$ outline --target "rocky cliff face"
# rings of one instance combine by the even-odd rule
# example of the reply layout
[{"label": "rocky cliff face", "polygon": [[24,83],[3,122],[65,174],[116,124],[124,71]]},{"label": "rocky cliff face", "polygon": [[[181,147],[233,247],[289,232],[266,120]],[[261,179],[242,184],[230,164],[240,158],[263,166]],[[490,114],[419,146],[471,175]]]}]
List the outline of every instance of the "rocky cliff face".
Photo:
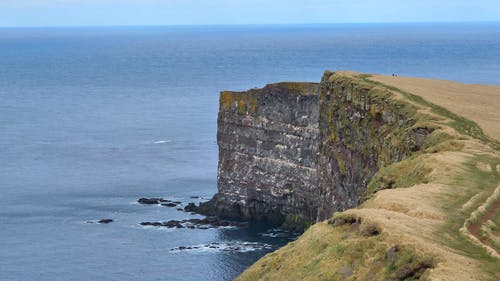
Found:
[{"label": "rocky cliff face", "polygon": [[332,72],[325,72],[321,84],[319,124],[319,152],[317,162],[319,206],[318,215],[318,221],[330,218],[335,211],[342,211],[358,206],[365,193],[369,181],[378,170],[393,163],[401,161],[420,149],[424,142],[426,137],[432,130],[424,127],[415,127],[414,109],[399,101],[387,92],[372,84],[364,83],[362,79],[354,79],[350,77],[336,75]]},{"label": "rocky cliff face", "polygon": [[420,149],[429,131],[425,128],[413,128],[415,122],[412,118],[413,111],[371,84],[363,84],[362,80],[326,72],[320,84],[310,83],[281,83],[268,85],[262,89],[256,89],[245,92],[222,92],[220,96],[220,110],[218,118],[218,143],[219,147],[218,194],[209,202],[200,207],[201,212],[225,217],[267,221],[279,224],[285,222],[298,225],[328,218],[336,211],[341,211],[358,205],[366,190],[368,182],[380,168],[403,159]]},{"label": "rocky cliff face", "polygon": [[244,92],[222,92],[220,96],[220,109],[218,117],[218,132],[217,137],[219,148],[218,181],[218,193],[208,204],[202,205],[219,216],[226,217],[268,221],[274,223],[282,223],[287,217],[297,221],[302,220],[310,221],[315,219],[317,212],[317,176],[316,167],[318,143],[318,118],[319,110],[318,83],[278,83],[269,85],[261,89],[255,89]]}]

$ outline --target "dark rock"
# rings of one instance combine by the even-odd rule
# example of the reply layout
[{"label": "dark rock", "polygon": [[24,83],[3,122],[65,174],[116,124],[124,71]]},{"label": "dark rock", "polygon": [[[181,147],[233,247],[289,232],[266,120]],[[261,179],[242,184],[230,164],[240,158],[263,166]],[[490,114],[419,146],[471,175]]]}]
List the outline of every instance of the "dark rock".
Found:
[{"label": "dark rock", "polygon": [[184,211],[184,209],[182,208],[178,208],[175,210],[180,211]]},{"label": "dark rock", "polygon": [[162,223],[160,222],[141,222],[140,224],[143,226],[162,226]]},{"label": "dark rock", "polygon": [[419,278],[423,275],[426,270],[433,267],[432,263],[428,262],[419,262],[421,263],[413,264],[406,264],[396,269],[396,276],[398,280],[406,280],[410,278],[413,280],[419,280]]},{"label": "dark rock", "polygon": [[198,208],[195,204],[195,203],[192,202],[190,203],[184,207],[184,211],[189,212],[197,212]]},{"label": "dark rock", "polygon": [[194,224],[198,224],[203,220],[195,218],[194,219],[190,219],[186,220],[188,222]]},{"label": "dark rock", "polygon": [[165,222],[161,225],[169,228],[184,228],[183,224],[182,226],[182,221],[172,220]]},{"label": "dark rock", "polygon": [[191,199],[199,199],[199,196],[190,196]]},{"label": "dark rock", "polygon": [[178,205],[176,203],[172,202],[168,203],[164,203],[160,204],[163,206],[170,207],[175,207]]},{"label": "dark rock", "polygon": [[234,221],[220,220],[215,217],[205,217],[207,218],[200,219],[196,218],[184,220],[172,220],[165,222],[143,222],[139,224],[146,226],[152,226],[172,228],[180,228],[199,229],[203,229],[223,227],[229,227],[227,226],[236,227],[247,227],[249,223],[243,222]]},{"label": "dark rock", "polygon": [[139,198],[137,202],[141,204],[160,204],[160,202],[167,202],[164,199],[160,198]]},{"label": "dark rock", "polygon": [[102,224],[107,224],[113,222],[113,219],[100,219],[102,220],[98,220],[97,223]]}]

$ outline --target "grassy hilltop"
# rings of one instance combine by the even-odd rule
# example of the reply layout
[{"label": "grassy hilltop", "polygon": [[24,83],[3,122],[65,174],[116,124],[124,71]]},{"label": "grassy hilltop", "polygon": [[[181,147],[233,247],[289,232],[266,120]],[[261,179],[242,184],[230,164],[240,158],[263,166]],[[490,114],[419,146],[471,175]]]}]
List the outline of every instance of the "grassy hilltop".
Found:
[{"label": "grassy hilltop", "polygon": [[329,220],[317,223],[308,229],[299,239],[276,251],[265,256],[239,276],[237,280],[455,280],[500,280],[500,86],[473,85],[426,79],[369,75],[350,72],[327,73],[323,83],[341,79],[370,88],[368,95],[384,95],[406,108],[414,110],[415,126],[431,128],[432,132],[425,140],[423,148],[404,160],[381,168],[370,181],[364,201],[358,208],[335,214]]}]

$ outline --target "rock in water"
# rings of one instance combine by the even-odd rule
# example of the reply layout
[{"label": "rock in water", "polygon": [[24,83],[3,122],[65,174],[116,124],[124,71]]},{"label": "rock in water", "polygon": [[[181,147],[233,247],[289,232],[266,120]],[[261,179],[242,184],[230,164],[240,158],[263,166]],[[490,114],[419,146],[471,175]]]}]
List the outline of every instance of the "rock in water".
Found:
[{"label": "rock in water", "polygon": [[165,222],[143,222],[139,225],[146,226],[151,226],[173,228],[182,228],[199,229],[203,229],[223,227],[244,227],[248,226],[248,223],[235,221],[222,220],[215,217],[205,217],[207,218],[200,219],[196,218],[192,219],[180,220],[172,220]]},{"label": "rock in water", "polygon": [[176,207],[177,205],[176,203],[172,202],[168,203],[161,203],[162,206],[171,207]]},{"label": "rock in water", "polygon": [[166,200],[162,198],[141,198],[137,200],[138,203],[143,204],[160,204],[160,202],[171,202],[168,200]]}]

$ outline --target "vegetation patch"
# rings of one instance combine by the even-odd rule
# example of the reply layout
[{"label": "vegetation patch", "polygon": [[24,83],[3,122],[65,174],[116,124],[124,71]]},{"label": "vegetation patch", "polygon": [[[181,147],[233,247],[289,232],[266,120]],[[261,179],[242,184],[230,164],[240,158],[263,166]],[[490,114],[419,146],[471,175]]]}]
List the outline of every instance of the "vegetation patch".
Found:
[{"label": "vegetation patch", "polygon": [[305,230],[311,226],[312,222],[313,221],[309,220],[303,218],[298,215],[295,215],[290,214],[286,215],[283,223],[281,226],[281,228],[292,231],[301,232],[305,231]]},{"label": "vegetation patch", "polygon": [[421,154],[417,154],[403,161],[392,164],[379,170],[373,177],[368,185],[365,200],[376,192],[385,189],[408,187],[418,184],[424,184],[430,182],[429,175],[432,169],[426,165],[425,157]]},{"label": "vegetation patch", "polygon": [[[396,245],[385,242],[384,235],[370,236],[365,236],[360,232],[350,232],[351,226],[347,224],[334,227],[325,223],[318,223],[313,226],[299,239],[273,253],[267,255],[246,271],[235,280],[416,280],[425,276],[427,269],[435,267],[435,258],[417,252],[411,245]],[[353,221],[348,217],[342,217],[347,221]]]}]

